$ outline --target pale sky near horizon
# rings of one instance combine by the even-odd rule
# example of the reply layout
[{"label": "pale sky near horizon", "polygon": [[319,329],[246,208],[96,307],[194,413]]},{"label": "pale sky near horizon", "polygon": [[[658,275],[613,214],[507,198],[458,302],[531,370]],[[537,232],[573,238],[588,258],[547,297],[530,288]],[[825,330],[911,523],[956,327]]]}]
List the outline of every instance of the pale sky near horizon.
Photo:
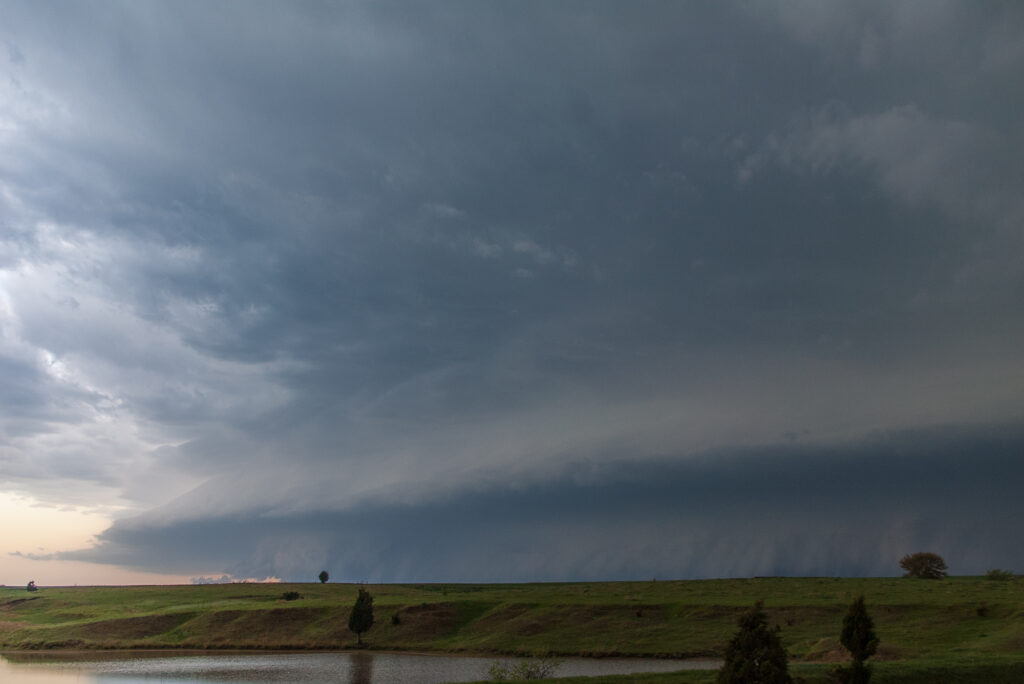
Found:
[{"label": "pale sky near horizon", "polygon": [[88,509],[45,505],[26,496],[0,492],[0,520],[5,521],[3,533],[0,537],[0,555],[2,555],[0,585],[22,586],[33,580],[39,587],[70,584],[88,585],[161,584],[182,584],[191,581],[189,576],[139,572],[113,566],[77,561],[62,561],[54,560],[42,562],[10,554],[17,553],[49,553],[85,545],[110,525],[113,517]]},{"label": "pale sky near horizon", "polygon": [[324,568],[338,581],[494,581],[792,575],[893,575],[903,554],[925,549],[943,554],[955,575],[1024,567],[1024,550],[1012,545],[1024,507],[1024,123],[1024,4],[965,0],[677,2],[470,2],[12,1],[0,6],[0,584],[181,583],[199,577],[312,579]]}]

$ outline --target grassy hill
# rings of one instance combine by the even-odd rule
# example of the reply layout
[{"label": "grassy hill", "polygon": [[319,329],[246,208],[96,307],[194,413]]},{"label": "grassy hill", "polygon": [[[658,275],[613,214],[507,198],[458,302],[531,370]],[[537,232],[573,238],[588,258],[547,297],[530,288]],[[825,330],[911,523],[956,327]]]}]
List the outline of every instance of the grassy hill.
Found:
[{"label": "grassy hill", "polygon": [[[367,585],[374,597],[376,624],[364,638],[375,649],[507,654],[555,653],[564,655],[719,656],[733,632],[738,614],[761,599],[772,623],[780,625],[782,640],[795,662],[834,663],[845,659],[838,640],[843,615],[852,598],[864,593],[881,641],[879,673],[919,672],[931,667],[942,670],[946,681],[957,681],[949,669],[1005,669],[1018,682],[1024,678],[1024,581],[958,577],[939,581],[901,579],[767,578],[724,580],[486,585]],[[340,649],[354,646],[356,637],[347,630],[347,617],[359,586],[344,584],[233,584],[192,586],[42,588],[34,594],[19,588],[0,588],[0,649],[183,648],[218,649]],[[708,673],[694,673],[683,679],[648,679],[652,682],[707,681]],[[807,673],[823,672],[832,665],[808,665]],[[290,602],[281,597],[290,590],[303,596]]]}]

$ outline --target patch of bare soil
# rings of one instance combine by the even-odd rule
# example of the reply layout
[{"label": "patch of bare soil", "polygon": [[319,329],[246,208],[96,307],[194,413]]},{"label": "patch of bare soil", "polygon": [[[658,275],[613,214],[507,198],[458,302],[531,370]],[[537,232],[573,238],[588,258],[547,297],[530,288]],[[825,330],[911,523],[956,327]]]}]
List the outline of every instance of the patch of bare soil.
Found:
[{"label": "patch of bare soil", "polygon": [[21,605],[27,602],[36,600],[41,597],[35,596],[30,597],[15,599],[11,600],[4,603],[0,604],[0,610],[5,611],[10,610],[10,609]]},{"label": "patch of bare soil", "polygon": [[156,615],[100,621],[84,624],[74,630],[76,636],[84,639],[100,641],[135,639],[142,639],[162,634],[174,628],[193,617],[193,614],[172,614],[168,615]]},{"label": "patch of bare soil", "polygon": [[[846,663],[853,661],[850,653],[834,638],[828,638],[820,640],[801,660],[809,662]],[[899,650],[893,647],[888,647],[884,644],[880,644],[875,654],[867,662],[878,661],[889,661],[902,659],[903,655]]]},{"label": "patch of bare soil", "polygon": [[534,608],[529,604],[514,604],[499,608],[474,621],[472,627],[474,631],[487,632],[494,631],[497,626],[503,625],[524,615]]},{"label": "patch of bare soil", "polygon": [[461,623],[461,617],[458,605],[451,603],[437,603],[406,607],[397,612],[399,624],[394,627],[394,633],[397,639],[410,642],[430,641],[451,633],[457,629]]},{"label": "patch of bare soil", "polygon": [[837,638],[823,638],[817,642],[801,660],[811,662],[838,663],[845,663],[851,661],[851,657],[848,651],[839,642]]},{"label": "patch of bare soil", "polygon": [[197,621],[196,628],[201,634],[200,638],[213,646],[235,645],[239,646],[272,647],[276,646],[287,647],[303,643],[302,632],[322,617],[322,609],[307,607],[304,608],[282,608],[265,611],[222,611],[204,616]]},{"label": "patch of bare soil", "polygon": [[773,608],[766,611],[768,619],[770,625],[778,625],[784,628],[796,626],[808,621],[812,624],[841,614],[845,609],[840,606],[831,606],[819,607],[802,606],[798,607],[791,607]]},{"label": "patch of bare soil", "polygon": [[494,611],[472,623],[471,629],[475,632],[508,631],[520,636],[534,636],[547,632],[553,632],[565,629],[574,630],[584,626],[589,634],[621,635],[623,624],[639,627],[665,621],[664,607],[656,605],[577,605],[559,606],[553,610],[527,605],[512,605]]},{"label": "patch of bare soil", "polygon": [[14,631],[21,628],[25,627],[30,626],[30,623],[24,622],[8,621],[4,621],[0,620],[0,633]]}]

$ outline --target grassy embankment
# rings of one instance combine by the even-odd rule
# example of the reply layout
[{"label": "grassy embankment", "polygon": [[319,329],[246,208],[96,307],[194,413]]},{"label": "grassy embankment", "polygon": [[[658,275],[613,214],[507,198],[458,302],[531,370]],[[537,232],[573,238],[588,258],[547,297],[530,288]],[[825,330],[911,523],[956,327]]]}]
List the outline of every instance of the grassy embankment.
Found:
[{"label": "grassy embankment", "polygon": [[[720,656],[735,627],[737,615],[757,600],[763,600],[771,622],[780,625],[782,641],[794,659],[794,673],[821,682],[831,665],[844,659],[838,639],[843,614],[853,597],[864,593],[882,643],[877,659],[876,681],[1024,681],[1024,580],[992,581],[981,578],[952,578],[940,581],[890,579],[766,578],[738,580],[489,585],[384,585],[367,587],[375,598],[376,624],[366,638],[371,648],[441,652],[513,654],[548,652],[566,655]],[[22,588],[0,588],[0,649],[176,648],[333,649],[353,647],[356,639],[347,629],[347,617],[358,587],[344,584],[238,584],[197,586],[43,588],[33,595]],[[694,673],[626,679],[605,678],[607,682],[638,681],[652,684],[713,681],[714,673]],[[298,591],[304,598],[288,602],[281,598],[284,591]]]}]

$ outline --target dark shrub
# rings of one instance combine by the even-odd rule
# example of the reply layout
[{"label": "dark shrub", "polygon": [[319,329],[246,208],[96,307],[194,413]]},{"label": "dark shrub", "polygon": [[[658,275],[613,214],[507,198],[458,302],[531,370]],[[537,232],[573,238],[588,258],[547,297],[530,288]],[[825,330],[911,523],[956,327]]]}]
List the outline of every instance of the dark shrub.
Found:
[{"label": "dark shrub", "polygon": [[999,581],[1008,581],[1014,578],[1013,572],[1007,570],[997,569],[992,569],[987,572],[985,576],[986,580]]},{"label": "dark shrub", "polygon": [[718,672],[718,684],[792,684],[792,679],[788,673],[787,655],[778,636],[779,628],[772,630],[767,627],[767,618],[762,609],[762,603],[758,602],[755,606],[742,615],[738,623],[740,629],[734,636],[727,647],[723,666]]}]

